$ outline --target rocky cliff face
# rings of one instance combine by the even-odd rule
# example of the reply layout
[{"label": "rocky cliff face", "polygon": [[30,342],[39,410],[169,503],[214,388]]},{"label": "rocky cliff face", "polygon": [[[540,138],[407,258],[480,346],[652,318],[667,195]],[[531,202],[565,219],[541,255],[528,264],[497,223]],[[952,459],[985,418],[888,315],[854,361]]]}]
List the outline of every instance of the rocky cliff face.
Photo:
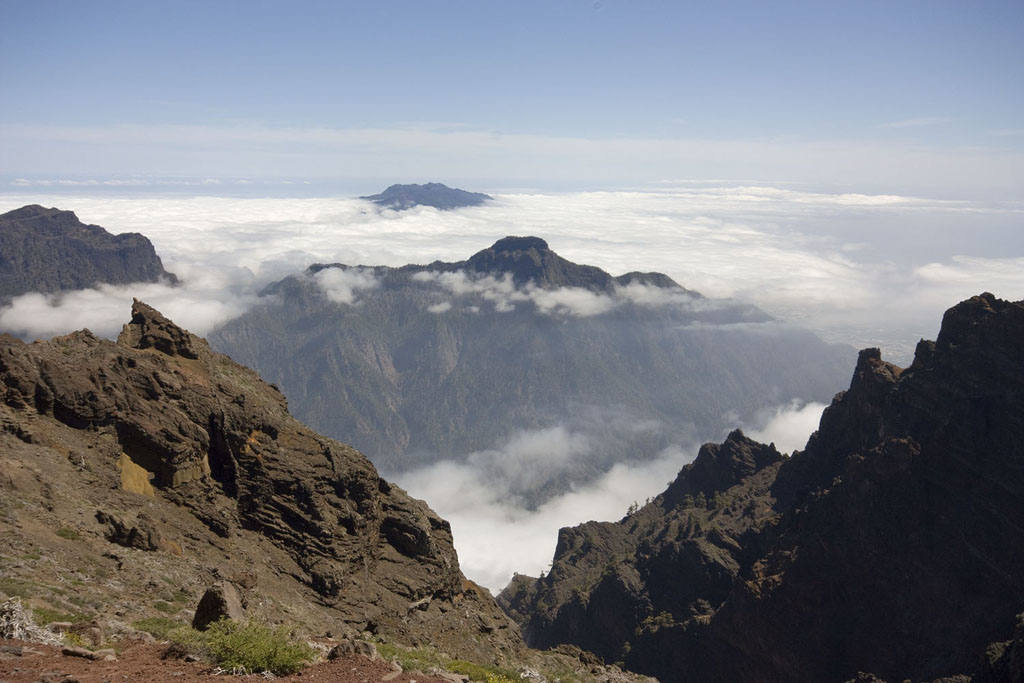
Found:
[{"label": "rocky cliff face", "polygon": [[[31,344],[0,335],[0,498],[0,530],[18,552],[2,554],[5,593],[16,588],[72,609],[76,604],[106,618],[128,620],[143,615],[158,601],[171,605],[196,598],[205,583],[226,578],[249,590],[248,598],[274,620],[300,620],[309,630],[367,630],[409,642],[429,642],[454,654],[495,661],[521,647],[518,631],[487,594],[467,581],[460,572],[449,525],[421,502],[381,478],[366,458],[350,447],[317,435],[290,416],[283,396],[253,372],[210,350],[206,342],[179,328],[151,308],[137,301],[117,343],[101,340],[86,331]],[[57,589],[72,576],[82,586],[78,603]]]},{"label": "rocky cliff face", "polygon": [[50,292],[88,288],[100,283],[123,284],[137,282],[176,281],[175,276],[165,271],[149,239],[138,233],[111,234],[99,226],[83,224],[73,212],[31,205],[0,215],[0,299],[28,292]]},{"label": "rocky cliff face", "polygon": [[720,446],[707,446],[660,498],[616,524],[588,524],[561,532],[552,571],[541,580],[520,577],[498,598],[522,624],[529,643],[573,642],[666,680],[845,680],[865,671],[889,680],[930,680],[960,674],[983,680],[1019,680],[1017,615],[1024,611],[1024,333],[1024,302],[1005,302],[985,293],[948,310],[936,342],[921,341],[912,366],[902,369],[882,361],[877,350],[862,351],[849,390],[836,396],[804,450],[787,459],[734,433]]}]

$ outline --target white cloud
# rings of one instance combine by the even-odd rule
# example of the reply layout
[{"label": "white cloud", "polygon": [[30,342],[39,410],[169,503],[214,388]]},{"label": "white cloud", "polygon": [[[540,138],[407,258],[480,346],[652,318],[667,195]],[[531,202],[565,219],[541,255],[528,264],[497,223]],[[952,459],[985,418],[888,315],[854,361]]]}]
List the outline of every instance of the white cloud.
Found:
[{"label": "white cloud", "polygon": [[345,269],[332,267],[322,269],[315,273],[314,278],[320,288],[331,301],[342,304],[351,305],[356,303],[357,292],[378,288],[380,283],[371,270],[359,268],[351,268]]},{"label": "white cloud", "polygon": [[427,307],[427,312],[438,314],[446,312],[452,309],[452,305],[449,301],[445,301]]},{"label": "white cloud", "polygon": [[[510,477],[530,477],[529,467],[552,468],[548,456],[563,465],[575,458],[585,457],[589,444],[588,437],[559,428],[520,433],[502,449],[484,453],[465,463],[447,461],[396,476],[396,481],[413,495],[428,500],[437,512],[451,523],[462,570],[470,578],[496,592],[501,590],[516,572],[537,575],[551,563],[559,528],[592,520],[609,521],[620,519],[633,502],[642,503],[662,492],[681,467],[694,459],[696,449],[669,448],[647,463],[618,463],[590,483],[554,497],[533,510],[521,505],[508,480],[494,477],[492,467],[507,469]],[[502,464],[502,456],[508,456],[508,465]]]},{"label": "white cloud", "polygon": [[530,292],[530,297],[541,313],[563,313],[579,317],[588,317],[603,314],[614,308],[618,303],[612,296],[600,294],[581,288],[573,287],[564,287],[551,290],[534,288]]},{"label": "white cloud", "polygon": [[174,286],[158,283],[141,283],[130,285],[100,285],[94,288],[51,294],[29,293],[16,297],[0,310],[0,329],[26,339],[43,339],[86,327],[101,337],[116,338],[123,324],[129,321],[133,296],[157,309],[180,326],[198,335],[205,335],[217,325],[241,314],[255,299],[254,295],[237,292],[215,272],[209,276]]},{"label": "white cloud", "polygon": [[825,404],[813,402],[805,403],[795,399],[788,403],[760,411],[749,425],[740,425],[747,436],[762,443],[774,443],[779,452],[788,453],[804,448],[809,437],[818,427]]},{"label": "white cloud", "polygon": [[[624,287],[617,287],[612,294],[600,293],[577,287],[564,287],[543,290],[532,282],[518,288],[507,274],[499,278],[489,275],[473,276],[463,271],[446,272],[422,271],[411,276],[413,281],[438,287],[449,294],[459,297],[478,296],[494,305],[495,312],[511,312],[518,303],[531,302],[540,314],[588,317],[604,314],[628,302],[641,307],[656,308],[668,306],[684,307],[689,310],[709,310],[722,304],[707,300],[699,300],[684,292],[634,282]],[[427,307],[429,312],[443,312],[452,308],[449,301]],[[474,305],[468,309],[480,309]]]}]

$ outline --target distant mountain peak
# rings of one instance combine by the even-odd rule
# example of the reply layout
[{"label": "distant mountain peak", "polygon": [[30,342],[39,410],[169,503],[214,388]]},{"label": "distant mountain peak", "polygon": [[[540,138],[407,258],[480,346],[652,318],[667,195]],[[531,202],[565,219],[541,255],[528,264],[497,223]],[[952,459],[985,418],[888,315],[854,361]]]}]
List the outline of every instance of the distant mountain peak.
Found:
[{"label": "distant mountain peak", "polygon": [[66,214],[77,219],[77,217],[74,212],[55,208],[49,208],[36,204],[32,204],[7,212],[4,217],[14,220],[18,220],[43,216],[53,216],[62,214]]},{"label": "distant mountain peak", "polygon": [[51,292],[89,288],[99,283],[122,284],[141,282],[177,282],[176,277],[165,270],[151,242],[143,235],[136,233],[112,234],[100,226],[82,223],[74,212],[32,204],[0,214],[0,300],[33,291]]},{"label": "distant mountain peak", "polygon": [[442,210],[448,210],[470,206],[476,206],[493,199],[488,194],[467,191],[462,189],[449,187],[441,183],[432,182],[424,184],[393,184],[378,194],[358,197],[383,207],[401,211],[418,206],[429,206]]},{"label": "distant mountain peak", "polygon": [[535,249],[539,251],[548,251],[549,249],[547,242],[541,238],[533,236],[508,236],[497,241],[489,248],[497,252],[506,251],[526,251],[531,249]]},{"label": "distant mountain peak", "polygon": [[[472,272],[487,274],[510,275],[517,286],[522,286],[530,282],[541,288],[577,287],[599,292],[610,292],[617,287],[635,284],[687,291],[666,274],[651,272],[631,272],[615,278],[599,267],[574,263],[562,257],[552,250],[544,239],[534,236],[506,236],[487,248],[476,253],[466,261],[451,265]],[[700,297],[697,292],[690,292],[693,296]]]}]

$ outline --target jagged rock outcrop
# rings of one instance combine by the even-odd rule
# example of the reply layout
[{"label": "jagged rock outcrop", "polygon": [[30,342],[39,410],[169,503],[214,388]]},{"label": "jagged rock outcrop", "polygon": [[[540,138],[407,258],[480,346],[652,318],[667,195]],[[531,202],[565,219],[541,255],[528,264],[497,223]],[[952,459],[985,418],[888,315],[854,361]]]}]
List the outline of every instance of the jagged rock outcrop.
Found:
[{"label": "jagged rock outcrop", "polygon": [[[26,547],[52,537],[56,525],[65,525],[64,546],[77,559],[50,563],[119,577],[117,584],[94,578],[82,583],[116,604],[129,584],[158,594],[167,576],[191,593],[222,578],[253,586],[256,602],[302,615],[305,626],[342,624],[411,642],[428,640],[450,652],[491,661],[520,647],[518,631],[486,594],[473,587],[460,572],[449,525],[422,502],[381,478],[367,459],[353,448],[320,436],[290,417],[284,397],[254,372],[209,349],[205,341],[183,330],[138,300],[117,343],[99,339],[86,330],[29,345],[7,335],[0,336],[0,467],[6,503],[0,506],[0,529]],[[180,596],[172,591],[164,602],[173,606]],[[409,605],[426,599],[426,608],[411,610]],[[74,543],[83,538],[97,539],[87,547]],[[138,610],[137,599],[120,610]],[[5,576],[18,576],[14,568],[4,567]]]},{"label": "jagged rock outcrop", "polygon": [[393,184],[378,194],[360,197],[380,206],[400,211],[412,208],[419,205],[432,207],[442,210],[450,210],[463,207],[480,205],[494,198],[484,193],[471,192],[457,188],[452,188],[440,183],[432,182],[424,184]]},{"label": "jagged rock outcrop", "polygon": [[99,283],[122,284],[137,282],[176,282],[176,277],[165,270],[150,241],[143,235],[136,233],[111,234],[99,226],[83,224],[73,212],[33,205],[29,205],[0,215],[0,300],[28,292],[51,292],[89,288]]},{"label": "jagged rock outcrop", "polygon": [[392,268],[318,264],[268,287],[262,303],[210,334],[214,346],[259,371],[283,389],[296,415],[324,433],[356,444],[383,470],[399,472],[497,447],[519,431],[560,427],[585,436],[591,445],[587,457],[525,495],[543,497],[603,472],[626,454],[641,459],[698,434],[717,434],[731,426],[731,413],[749,421],[760,410],[791,399],[827,401],[846,378],[854,349],[828,345],[808,332],[774,322],[762,310],[732,301],[707,299],[662,274],[634,272],[619,276],[563,258],[538,236],[508,236],[464,260]]},{"label": "jagged rock outcrop", "polygon": [[[921,341],[912,365],[904,370],[883,361],[875,348],[861,352],[849,390],[836,396],[804,450],[784,458],[733,433],[721,447],[707,446],[661,497],[616,524],[590,524],[561,532],[552,571],[540,580],[518,577],[498,599],[521,623],[529,643],[573,642],[665,680],[825,681],[877,677],[886,680],[929,680],[958,675],[984,680],[1015,680],[1020,629],[1018,616],[1024,608],[1024,342],[1024,302],[1006,302],[984,293],[949,309],[935,342]],[[622,624],[598,616],[611,611],[625,616]]]}]

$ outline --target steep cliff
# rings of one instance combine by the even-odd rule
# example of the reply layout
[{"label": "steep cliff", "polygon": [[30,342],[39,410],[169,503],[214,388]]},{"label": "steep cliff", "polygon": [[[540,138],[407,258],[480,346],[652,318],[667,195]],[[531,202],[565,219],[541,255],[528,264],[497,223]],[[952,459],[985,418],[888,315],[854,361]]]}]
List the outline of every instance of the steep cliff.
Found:
[{"label": "steep cliff", "polygon": [[919,343],[913,364],[904,370],[883,361],[875,348],[861,352],[849,390],[836,396],[804,450],[786,458],[733,432],[722,446],[708,445],[658,499],[617,523],[587,525],[561,531],[551,573],[540,579],[519,576],[498,599],[520,622],[531,644],[576,643],[664,680],[845,680],[865,671],[889,680],[927,680],[962,674],[982,680],[1012,680],[1019,670],[1019,615],[1024,606],[1024,302],[1006,302],[984,293],[947,311],[937,341]]},{"label": "steep cliff", "polygon": [[73,212],[31,205],[0,215],[0,300],[28,292],[50,292],[88,288],[100,283],[121,284],[137,282],[176,281],[175,275],[166,272],[150,241],[139,233],[111,234],[99,226],[83,224]]}]

